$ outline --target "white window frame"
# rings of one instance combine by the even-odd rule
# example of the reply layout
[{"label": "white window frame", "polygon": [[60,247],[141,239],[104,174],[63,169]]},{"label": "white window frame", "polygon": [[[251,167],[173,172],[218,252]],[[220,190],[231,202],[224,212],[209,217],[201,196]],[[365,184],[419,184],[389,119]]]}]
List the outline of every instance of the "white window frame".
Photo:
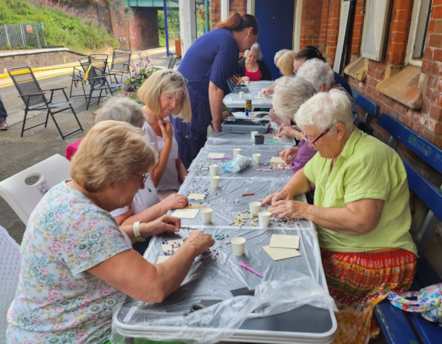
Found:
[{"label": "white window frame", "polygon": [[[405,60],[405,64],[408,64],[421,67],[422,65],[422,60],[419,58],[415,58],[413,57],[415,49],[415,46],[419,30],[427,30],[426,25],[431,12],[431,0],[414,0],[412,16],[411,20],[408,40]],[[425,45],[426,36],[425,33],[422,39],[422,44]],[[422,18],[426,18],[423,20],[426,22],[423,22]]]},{"label": "white window frame", "polygon": [[300,49],[301,26],[302,16],[303,4],[303,0],[296,0],[295,3],[294,19],[293,38],[293,50],[297,53]]},{"label": "white window frame", "polygon": [[[366,3],[365,14],[361,47],[362,56],[369,59],[377,61],[381,61],[384,56],[385,44],[387,37],[387,23],[389,22],[390,6],[391,0],[367,0]],[[371,6],[375,6],[378,8],[384,9],[383,15],[380,19],[382,32],[381,30],[378,52],[373,52],[365,51],[366,42],[367,36],[372,37],[376,35],[372,32],[368,33],[370,22],[378,18],[371,18],[370,13]]]}]

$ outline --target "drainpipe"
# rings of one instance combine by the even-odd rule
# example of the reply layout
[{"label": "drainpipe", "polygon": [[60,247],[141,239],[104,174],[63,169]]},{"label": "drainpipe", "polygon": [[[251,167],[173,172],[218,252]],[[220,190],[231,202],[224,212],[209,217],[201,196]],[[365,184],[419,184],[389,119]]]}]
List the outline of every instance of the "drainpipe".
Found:
[{"label": "drainpipe", "polygon": [[165,30],[166,48],[166,55],[169,56],[173,55],[173,54],[169,52],[169,43],[168,30],[167,15],[167,11],[166,0],[163,0],[163,8],[164,16]]},{"label": "drainpipe", "polygon": [[209,0],[204,0],[205,12],[205,33],[209,32]]}]

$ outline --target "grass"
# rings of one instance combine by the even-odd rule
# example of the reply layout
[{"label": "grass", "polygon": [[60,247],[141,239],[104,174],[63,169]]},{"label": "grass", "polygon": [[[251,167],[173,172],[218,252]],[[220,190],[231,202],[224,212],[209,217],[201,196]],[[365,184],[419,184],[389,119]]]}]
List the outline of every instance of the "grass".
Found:
[{"label": "grass", "polygon": [[67,6],[61,6],[57,4],[52,4],[48,1],[48,6],[43,6],[37,7],[24,0],[0,0],[0,24],[37,23],[43,22],[45,31],[46,40],[48,46],[61,46],[80,52],[94,51],[109,47],[119,47],[118,41],[104,29],[98,25],[96,18],[90,17],[90,18],[79,16],[78,12]]}]

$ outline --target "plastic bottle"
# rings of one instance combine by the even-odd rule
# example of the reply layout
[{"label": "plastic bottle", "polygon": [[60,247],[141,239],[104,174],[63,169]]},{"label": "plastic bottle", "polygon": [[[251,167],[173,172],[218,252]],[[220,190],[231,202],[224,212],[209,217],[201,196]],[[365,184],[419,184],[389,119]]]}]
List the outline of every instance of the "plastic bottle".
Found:
[{"label": "plastic bottle", "polygon": [[246,114],[247,118],[252,110],[252,96],[250,94],[246,94],[245,97],[245,116]]}]

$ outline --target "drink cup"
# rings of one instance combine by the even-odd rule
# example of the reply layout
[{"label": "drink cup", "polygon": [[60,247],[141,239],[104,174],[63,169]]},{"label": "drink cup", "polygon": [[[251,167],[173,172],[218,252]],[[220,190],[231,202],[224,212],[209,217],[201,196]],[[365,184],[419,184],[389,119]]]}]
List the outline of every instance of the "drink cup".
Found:
[{"label": "drink cup", "polygon": [[251,134],[251,138],[253,142],[254,140],[255,135],[259,133],[258,131],[252,131]]},{"label": "drink cup", "polygon": [[258,165],[260,162],[261,154],[259,153],[256,153],[252,154],[252,156],[254,163]]},{"label": "drink cup", "polygon": [[213,164],[209,166],[210,174],[210,176],[216,176],[218,173],[218,165],[214,164]]},{"label": "drink cup", "polygon": [[263,94],[262,90],[259,90],[258,93],[258,97],[260,97],[261,98]]},{"label": "drink cup", "polygon": [[245,86],[249,86],[249,81],[244,81]]},{"label": "drink cup", "polygon": [[258,214],[260,227],[262,228],[266,228],[269,227],[271,213],[266,211],[264,212],[259,212]]},{"label": "drink cup", "polygon": [[246,239],[245,239],[241,237],[235,237],[231,239],[231,242],[233,253],[236,256],[240,256],[244,254],[244,251]]},{"label": "drink cup", "polygon": [[258,214],[261,210],[261,203],[256,201],[249,203],[250,213],[253,215],[258,215]]},{"label": "drink cup", "polygon": [[212,219],[212,214],[213,210],[210,208],[203,208],[199,210],[201,211],[200,212],[203,224],[210,224]]},{"label": "drink cup", "polygon": [[219,188],[220,177],[218,176],[211,176],[211,187],[214,188]]},{"label": "drink cup", "polygon": [[233,150],[233,155],[235,159],[240,153],[241,155],[241,150],[240,148],[236,148],[234,149]]},{"label": "drink cup", "polygon": [[243,98],[244,97],[244,93],[245,92],[241,91],[239,93],[239,98]]}]

